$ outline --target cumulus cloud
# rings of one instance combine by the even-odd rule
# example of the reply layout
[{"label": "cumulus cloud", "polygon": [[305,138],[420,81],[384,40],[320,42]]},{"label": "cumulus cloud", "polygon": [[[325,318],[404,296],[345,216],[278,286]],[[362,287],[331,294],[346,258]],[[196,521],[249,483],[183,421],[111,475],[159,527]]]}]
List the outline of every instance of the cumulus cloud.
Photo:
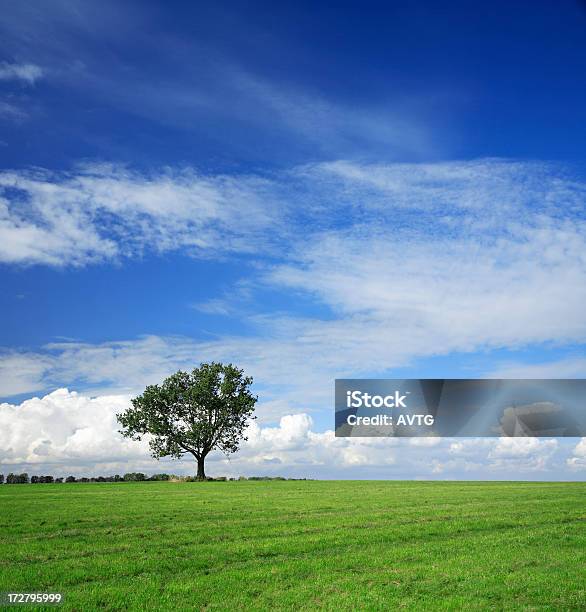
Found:
[{"label": "cumulus cloud", "polygon": [[522,472],[526,471],[541,470],[546,468],[548,460],[556,450],[559,442],[555,439],[523,438],[501,438],[495,446],[489,452],[488,457],[492,468],[497,470],[508,469],[515,469]]},{"label": "cumulus cloud", "polygon": [[43,69],[37,65],[28,63],[12,63],[2,62],[0,65],[0,81],[14,80],[23,82],[27,84],[32,85],[45,74],[44,73]]},{"label": "cumulus cloud", "polygon": [[[555,466],[559,471],[557,477],[564,471],[554,459],[561,445],[560,440],[552,438],[504,438],[463,439],[451,441],[447,450],[450,462],[455,465],[461,464],[469,469],[481,468],[497,477],[501,477],[505,473],[515,474],[521,477],[525,477],[532,472],[536,473],[551,474]],[[566,453],[570,452],[570,439],[563,441],[562,452]]]},{"label": "cumulus cloud", "polygon": [[[0,463],[5,469],[73,471],[98,471],[107,467],[131,465],[146,466],[150,471],[161,469],[161,465],[150,458],[147,441],[136,442],[125,439],[118,432],[119,427],[115,415],[129,406],[129,395],[104,396],[94,398],[64,389],[59,389],[41,398],[32,398],[17,405],[0,403]],[[332,431],[317,433],[312,430],[312,419],[308,414],[284,415],[276,427],[262,427],[252,421],[246,433],[248,439],[237,458],[228,460],[216,452],[215,461],[246,471],[268,465],[277,465],[289,469],[301,465],[308,466],[313,465],[343,468],[344,466],[393,464],[394,456],[387,441],[380,440],[360,442],[355,440],[335,440]],[[162,463],[167,470],[174,466],[181,471],[192,469],[192,461],[181,461],[174,463],[167,461]]]},{"label": "cumulus cloud", "polygon": [[572,456],[568,458],[566,462],[569,468],[573,470],[586,470],[586,437],[583,437],[578,443],[573,450]]},{"label": "cumulus cloud", "polygon": [[1,463],[7,465],[38,466],[63,466],[137,459],[145,456],[145,445],[124,440],[117,432],[115,414],[127,406],[128,396],[108,396],[92,398],[64,389],[60,389],[42,398],[32,398],[18,405],[0,404],[0,443]]},{"label": "cumulus cloud", "polygon": [[[302,477],[357,478],[443,478],[467,476],[471,478],[514,478],[530,472],[534,478],[551,476],[552,457],[558,449],[556,440],[514,439],[489,439],[456,441],[448,439],[336,438],[331,430],[317,432],[310,414],[300,413],[282,416],[276,425],[262,426],[252,420],[246,432],[248,439],[237,454],[226,457],[218,452],[210,454],[209,469],[210,474],[229,476],[267,474]],[[157,462],[149,456],[147,441],[134,442],[120,436],[115,416],[129,405],[129,395],[92,397],[62,388],[40,398],[33,398],[18,404],[0,404],[0,470],[63,474],[71,473],[91,475],[138,470],[150,472],[194,473],[194,461],[190,460]],[[575,456],[585,457],[584,439],[573,451]],[[573,473],[575,465],[567,459],[568,474]],[[555,476],[564,477],[561,469]]]}]

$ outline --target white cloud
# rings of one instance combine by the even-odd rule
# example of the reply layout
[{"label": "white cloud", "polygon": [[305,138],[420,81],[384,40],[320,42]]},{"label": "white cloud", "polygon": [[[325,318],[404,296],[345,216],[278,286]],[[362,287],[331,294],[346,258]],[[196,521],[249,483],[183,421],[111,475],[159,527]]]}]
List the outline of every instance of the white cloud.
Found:
[{"label": "white cloud", "polygon": [[[393,352],[419,355],[466,351],[482,346],[513,347],[529,343],[555,340],[580,342],[586,339],[586,322],[583,306],[586,300],[586,225],[577,221],[574,227],[553,228],[549,225],[520,229],[516,235],[496,239],[493,244],[482,244],[480,236],[463,238],[428,235],[406,237],[400,230],[382,235],[374,228],[363,227],[341,232],[326,232],[307,243],[297,262],[277,267],[270,276],[270,280],[287,288],[311,293],[347,321],[346,339],[351,342],[355,323],[359,335],[373,338],[380,333],[379,344],[393,347]],[[558,244],[565,244],[564,251],[548,257],[549,246],[556,252]],[[381,350],[375,346],[373,356]]]},{"label": "white cloud", "polygon": [[573,450],[572,456],[567,459],[567,464],[569,468],[575,471],[580,470],[586,470],[586,437],[581,438],[581,439]]},{"label": "white cloud", "polygon": [[[45,64],[51,67],[51,78],[63,87],[128,114],[146,118],[152,122],[217,139],[233,151],[235,147],[249,159],[281,160],[308,154],[312,158],[325,152],[379,151],[387,158],[391,155],[430,156],[445,148],[447,98],[444,91],[421,92],[419,88],[408,93],[381,81],[383,99],[376,103],[371,96],[355,96],[351,106],[340,102],[331,90],[324,93],[313,87],[305,88],[284,73],[268,78],[260,72],[252,74],[243,58],[227,57],[222,45],[195,37],[181,42],[182,54],[189,62],[178,62],[176,41],[159,37],[157,51],[160,62],[149,64],[147,72],[135,64],[132,71],[123,60],[129,36],[139,48],[148,48],[150,40],[137,32],[148,32],[157,27],[157,14],[148,7],[101,3],[99,10],[83,2],[64,2],[46,7],[44,3],[23,9],[15,3],[7,15],[2,15],[0,30],[3,46],[13,56],[42,57]],[[249,22],[246,27],[250,37],[262,45],[266,38],[258,23]],[[117,61],[103,62],[96,50],[96,41],[107,44]],[[453,112],[453,104],[464,99],[452,92],[449,101]]]},{"label": "white cloud", "polygon": [[555,439],[523,438],[500,438],[493,448],[489,451],[488,458],[491,464],[491,468],[497,470],[514,470],[523,472],[525,471],[544,470],[547,466],[547,462],[556,450],[559,442]]},{"label": "white cloud", "polygon": [[[300,413],[283,416],[275,426],[262,426],[253,420],[246,433],[248,438],[237,454],[227,457],[217,452],[209,456],[208,472],[213,475],[237,475],[274,474],[301,477],[415,478],[454,477],[487,478],[513,478],[529,474],[532,478],[552,477],[551,460],[558,447],[557,440],[515,439],[471,439],[467,440],[435,439],[421,443],[408,439],[368,438],[336,438],[331,430],[316,433],[311,415]],[[38,473],[99,475],[138,470],[149,472],[193,473],[195,468],[192,460],[158,462],[150,457],[146,440],[139,443],[125,439],[119,434],[115,414],[129,406],[129,395],[93,397],[60,389],[40,398],[34,398],[17,405],[0,403],[0,471],[23,471]],[[567,460],[567,474],[561,468],[554,476],[572,475],[576,467],[571,458]],[[573,451],[574,458],[584,456],[586,448],[583,440]]]},{"label": "white cloud", "polygon": [[[174,466],[181,471],[193,469],[192,461],[168,462],[158,463],[150,459],[146,439],[139,443],[125,439],[118,432],[119,427],[115,415],[129,406],[129,395],[104,396],[93,398],[62,388],[41,398],[33,398],[18,405],[0,404],[0,463],[5,469],[54,470],[61,472],[70,470],[98,472],[106,467],[132,465],[147,466],[150,471],[163,468],[169,471]],[[247,471],[267,465],[278,465],[288,469],[297,465],[326,465],[339,468],[350,465],[388,465],[395,461],[387,440],[368,440],[364,442],[348,439],[336,440],[331,431],[316,434],[312,429],[312,420],[306,413],[281,417],[278,427],[261,427],[253,421],[247,431],[248,440],[237,457],[229,460],[233,467]],[[222,461],[223,456],[216,452],[215,461]]]},{"label": "white cloud", "polygon": [[268,225],[279,226],[282,212],[264,193],[268,183],[259,177],[202,176],[191,170],[177,171],[167,170],[152,176],[136,173],[119,166],[105,165],[88,165],[73,173],[57,175],[42,171],[0,172],[0,260],[9,263],[39,263],[57,266],[66,265],[81,265],[124,256],[139,255],[146,250],[158,252],[179,249],[195,254],[255,252],[270,245],[270,234],[265,231]]},{"label": "white cloud", "polygon": [[[147,385],[158,382],[178,369],[191,369],[203,361],[231,361],[253,376],[261,396],[261,417],[274,419],[293,411],[322,409],[324,405],[329,405],[334,368],[341,366],[344,356],[329,357],[324,353],[331,348],[295,337],[294,332],[283,323],[266,337],[231,337],[203,342],[184,337],[168,337],[148,336],[133,340],[99,343],[61,342],[48,345],[36,353],[9,353],[0,359],[0,397],[53,388],[62,384],[75,384],[95,394],[137,393]],[[358,366],[357,360],[352,360],[347,367]],[[312,350],[316,351],[310,359],[306,352]]]},{"label": "white cloud", "polygon": [[[228,113],[240,116],[241,120],[255,122],[260,130],[265,125],[278,126],[283,131],[290,131],[295,137],[303,139],[310,143],[313,150],[343,152],[367,147],[369,151],[384,151],[387,156],[399,153],[406,155],[428,156],[437,150],[436,139],[432,138],[427,122],[422,122],[413,109],[390,98],[383,106],[360,105],[345,106],[314,92],[305,91],[280,83],[271,82],[241,70],[228,69],[225,73],[223,83],[230,93],[224,95],[224,99],[216,102],[214,106],[223,108]],[[226,107],[226,99],[239,99],[239,108]]]},{"label": "white cloud", "polygon": [[0,118],[12,120],[18,122],[26,118],[27,117],[27,113],[17,106],[11,103],[4,100],[0,100]]},{"label": "white cloud", "polygon": [[[376,299],[383,308],[391,292],[380,293],[380,285],[404,269],[397,289],[419,289],[415,297],[426,298],[420,282],[431,277],[435,283],[456,282],[455,273],[461,272],[481,297],[513,280],[522,290],[518,302],[531,291],[536,267],[542,275],[562,272],[569,281],[584,268],[585,221],[580,217],[586,191],[584,183],[564,176],[561,167],[499,160],[484,160],[462,163],[363,165],[342,161],[318,164],[277,172],[268,177],[251,175],[205,175],[190,169],[142,173],[112,164],[90,164],[64,174],[37,171],[0,172],[0,260],[7,262],[42,263],[52,265],[79,265],[124,256],[137,256],[147,250],[158,252],[177,250],[201,256],[246,253],[278,255],[290,263],[272,274],[273,281],[294,286],[313,280],[306,289],[319,295],[348,278],[335,275],[325,287],[323,273],[348,253],[353,267],[347,272],[362,282],[364,275],[382,274],[375,284],[363,283],[350,305],[338,286],[331,296],[331,304],[363,309]],[[546,291],[546,298],[559,290],[557,284]],[[495,304],[497,312],[510,304]],[[406,285],[404,275],[409,273],[412,280]],[[522,274],[531,273],[525,285]]]},{"label": "white cloud", "polygon": [[568,440],[529,438],[506,438],[472,438],[451,440],[446,450],[445,466],[450,466],[454,469],[458,469],[464,472],[479,472],[490,478],[527,478],[534,474],[542,474],[543,478],[563,478],[565,470],[556,459],[556,452],[569,453]]},{"label": "white cloud", "polygon": [[[25,63],[14,63],[0,62],[0,82],[5,81],[16,81],[31,86],[44,75],[44,71],[37,65]],[[27,101],[27,97],[13,93],[4,96],[4,99],[0,99],[0,119],[3,119],[18,123],[28,118],[29,113],[25,108]],[[2,224],[2,208],[1,187],[0,190],[0,227]],[[2,236],[0,233],[0,244],[2,240]],[[0,255],[0,262],[2,258]]]},{"label": "white cloud", "polygon": [[42,68],[34,64],[26,63],[12,63],[2,62],[0,65],[0,81],[5,80],[15,80],[24,82],[30,85],[32,85],[45,74]]},{"label": "white cloud", "polygon": [[148,336],[131,340],[97,343],[61,342],[48,345],[38,352],[19,353],[13,352],[0,357],[0,397],[52,388],[66,384],[97,394],[139,393],[146,385],[159,382],[178,369],[189,370],[204,361],[234,362],[254,378],[257,392],[260,396],[259,413],[263,421],[272,421],[291,412],[325,413],[330,408],[333,379],[343,377],[381,375],[397,376],[392,369],[405,364],[423,354],[433,355],[443,352],[446,347],[434,345],[435,335],[429,333],[429,343],[410,343],[411,332],[374,320],[358,317],[339,321],[273,319],[257,321],[257,336],[227,336],[204,341],[186,337],[170,337]]},{"label": "white cloud", "polygon": [[41,389],[45,386],[43,379],[47,371],[52,366],[52,360],[47,356],[36,354],[19,353],[14,352],[0,353],[0,394],[3,396],[9,396],[24,393],[29,393]]},{"label": "white cloud", "polygon": [[492,378],[531,379],[566,378],[582,378],[586,377],[586,358],[578,357],[569,357],[553,361],[528,364],[512,362],[505,362],[500,364],[487,375]]},{"label": "white cloud", "polygon": [[106,396],[94,399],[62,388],[42,398],[32,398],[18,405],[0,404],[0,462],[7,465],[54,466],[63,466],[137,459],[145,456],[145,445],[123,439],[117,432],[115,414],[128,406],[128,396]]},{"label": "white cloud", "polygon": [[[484,348],[515,348],[542,342],[583,342],[586,338],[586,319],[583,306],[586,300],[586,223],[581,215],[586,193],[584,184],[557,175],[551,166],[492,160],[465,163],[366,165],[338,162],[300,169],[313,185],[313,209],[317,229],[297,240],[288,261],[271,268],[265,281],[284,290],[309,294],[336,314],[336,320],[299,322],[294,333],[331,350],[328,356],[353,354],[367,371],[405,365],[414,357],[472,351]],[[339,217],[333,228],[327,220],[334,209]]]},{"label": "white cloud", "polygon": [[193,305],[193,308],[203,313],[209,314],[216,315],[228,316],[232,311],[230,304],[225,300],[221,299],[213,299],[202,302]]}]

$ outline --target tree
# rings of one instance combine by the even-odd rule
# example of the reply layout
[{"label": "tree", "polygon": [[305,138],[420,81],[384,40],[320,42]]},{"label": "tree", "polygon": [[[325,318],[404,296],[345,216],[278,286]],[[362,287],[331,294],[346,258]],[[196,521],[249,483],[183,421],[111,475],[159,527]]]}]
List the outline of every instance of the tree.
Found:
[{"label": "tree", "polygon": [[164,380],[162,385],[148,385],[143,394],[133,399],[131,408],[116,416],[122,426],[121,432],[124,436],[137,441],[148,435],[151,452],[154,458],[169,457],[180,458],[187,454],[193,455],[197,462],[197,479],[205,480],[205,458],[214,448],[228,454],[238,451],[240,442],[247,439],[243,433],[249,419],[254,418],[252,414],[258,398],[251,393],[252,378],[245,376],[243,371],[230,364],[212,363],[202,363],[190,373],[179,371]]},{"label": "tree", "polygon": [[134,473],[128,473],[124,474],[123,479],[125,481],[144,481],[146,478],[144,473],[136,473],[132,472]]}]

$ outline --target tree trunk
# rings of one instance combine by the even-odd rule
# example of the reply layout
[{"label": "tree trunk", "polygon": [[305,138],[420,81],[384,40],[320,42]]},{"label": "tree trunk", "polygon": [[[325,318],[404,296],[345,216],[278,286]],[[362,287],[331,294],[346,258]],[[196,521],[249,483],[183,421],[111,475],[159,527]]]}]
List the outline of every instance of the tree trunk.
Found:
[{"label": "tree trunk", "polygon": [[205,469],[204,465],[205,461],[205,456],[201,456],[197,458],[198,469],[197,472],[197,480],[206,480]]}]

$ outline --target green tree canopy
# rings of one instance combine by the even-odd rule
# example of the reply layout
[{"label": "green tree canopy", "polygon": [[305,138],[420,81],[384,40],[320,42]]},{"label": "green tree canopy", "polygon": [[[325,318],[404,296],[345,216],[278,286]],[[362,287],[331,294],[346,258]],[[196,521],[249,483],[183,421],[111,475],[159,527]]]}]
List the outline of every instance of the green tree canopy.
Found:
[{"label": "green tree canopy", "polygon": [[117,416],[122,428],[119,432],[132,440],[140,440],[147,434],[152,455],[157,459],[168,456],[178,458],[190,453],[196,458],[198,467],[197,479],[205,479],[205,459],[211,450],[217,449],[227,454],[237,451],[241,442],[246,439],[244,432],[247,423],[253,416],[254,407],[258,398],[249,391],[253,378],[245,376],[243,371],[232,365],[213,362],[202,364],[191,372],[179,371],[164,380],[161,385],[148,385],[143,394],[131,400],[132,406]]}]

